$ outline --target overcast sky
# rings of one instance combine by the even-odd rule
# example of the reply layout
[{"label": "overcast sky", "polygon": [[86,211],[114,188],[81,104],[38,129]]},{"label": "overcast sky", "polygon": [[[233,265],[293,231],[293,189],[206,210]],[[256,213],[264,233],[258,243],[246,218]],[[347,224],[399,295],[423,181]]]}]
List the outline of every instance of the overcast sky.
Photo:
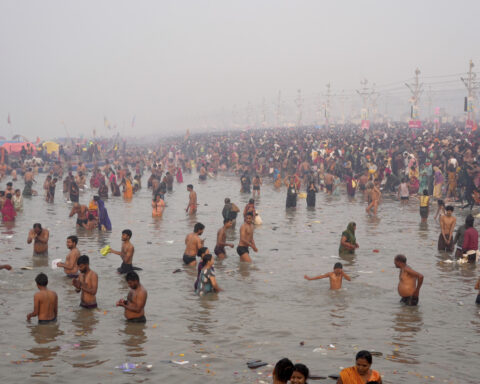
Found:
[{"label": "overcast sky", "polygon": [[[100,135],[105,133],[104,116],[124,134],[133,135],[175,131],[183,133],[188,127],[197,128],[204,117],[217,114],[223,109],[230,115],[234,104],[243,110],[248,103],[260,104],[264,96],[270,109],[280,89],[286,100],[294,99],[298,88],[307,97],[324,91],[325,83],[330,81],[335,90],[357,88],[362,77],[383,85],[411,78],[417,65],[425,76],[466,72],[470,58],[480,67],[479,30],[480,1],[388,1],[254,0],[230,1],[174,0],[126,1],[0,0],[0,128],[3,136],[18,132],[34,139],[38,134],[42,139],[67,135],[63,123],[71,136],[90,135],[95,127]],[[136,115],[134,131],[130,128]],[[11,125],[6,124],[10,113]]]}]

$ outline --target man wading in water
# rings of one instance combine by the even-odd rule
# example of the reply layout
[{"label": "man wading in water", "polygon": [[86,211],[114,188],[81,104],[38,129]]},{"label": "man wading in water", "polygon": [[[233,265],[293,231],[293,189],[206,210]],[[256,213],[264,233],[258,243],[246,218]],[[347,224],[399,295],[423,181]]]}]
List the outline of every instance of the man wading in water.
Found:
[{"label": "man wading in water", "polygon": [[409,306],[417,306],[419,299],[419,292],[422,285],[424,279],[423,275],[417,272],[411,268],[407,265],[407,258],[403,255],[397,255],[394,260],[395,267],[400,269],[398,289],[398,294],[402,297],[401,302]]},{"label": "man wading in water", "polygon": [[48,256],[48,248],[49,232],[47,229],[43,229],[40,223],[34,223],[32,231],[31,229],[27,238],[27,242],[29,245],[32,241],[34,242],[33,255],[36,256]]},{"label": "man wading in water", "polygon": [[122,231],[122,235],[121,239],[123,243],[120,252],[112,249],[109,250],[109,253],[113,253],[118,255],[122,258],[122,262],[121,267],[116,270],[121,274],[125,274],[136,269],[138,270],[141,268],[134,268],[132,264],[133,263],[134,247],[130,240],[132,235],[132,231],[128,229]]},{"label": "man wading in water", "polygon": [[190,266],[196,266],[196,257],[199,249],[203,247],[204,241],[200,237],[204,230],[205,226],[201,223],[196,223],[194,227],[194,231],[186,236],[185,240],[186,248],[184,252],[183,259],[184,264]]},{"label": "man wading in water", "polygon": [[237,247],[237,252],[240,257],[241,261],[248,262],[252,261],[249,255],[249,246],[255,251],[253,252],[258,252],[253,237],[253,233],[254,229],[253,224],[253,215],[250,211],[246,215],[245,222],[240,228],[240,239],[239,243]]}]

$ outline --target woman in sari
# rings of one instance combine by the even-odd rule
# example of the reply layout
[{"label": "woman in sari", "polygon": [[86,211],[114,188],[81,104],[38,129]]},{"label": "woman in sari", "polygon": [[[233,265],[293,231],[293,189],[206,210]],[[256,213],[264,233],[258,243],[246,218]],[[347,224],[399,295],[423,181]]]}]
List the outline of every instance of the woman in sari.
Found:
[{"label": "woman in sari", "polygon": [[356,248],[360,248],[356,241],[355,231],[356,229],[356,223],[352,222],[351,221],[348,225],[346,230],[342,232],[341,242],[340,245],[339,249],[339,253],[354,253]]},{"label": "woman in sari", "polygon": [[115,196],[120,196],[120,189],[117,183],[117,179],[115,173],[112,171],[109,179],[111,187],[112,195]]},{"label": "woman in sari", "polygon": [[14,207],[12,203],[12,196],[10,193],[6,194],[6,198],[2,208],[1,210],[2,216],[2,221],[5,222],[13,222],[15,219],[16,213]]},{"label": "woman in sari", "polygon": [[181,167],[177,167],[176,177],[177,183],[183,183],[183,176]]},{"label": "woman in sari", "polygon": [[132,199],[133,195],[133,189],[132,184],[128,176],[128,175],[124,178],[123,179],[122,183],[124,187],[123,193],[124,191],[124,199],[128,200]]},{"label": "woman in sari", "polygon": [[221,290],[216,281],[215,274],[213,266],[214,264],[214,260],[211,254],[208,254],[203,257],[204,266],[201,271],[199,276],[198,285],[196,289],[196,293],[200,296],[202,296],[208,293],[215,292],[220,292]]},{"label": "woman in sari", "polygon": [[340,377],[337,381],[337,384],[382,384],[382,380],[380,375],[378,371],[370,369],[372,362],[372,356],[370,352],[363,350],[357,353],[356,358],[356,364],[355,366],[344,369],[340,372]]},{"label": "woman in sari", "polygon": [[111,222],[109,218],[107,209],[105,207],[104,201],[102,200],[97,196],[94,197],[98,199],[96,201],[98,208],[98,216],[99,222],[98,226],[100,230],[105,231],[111,231],[112,227]]}]

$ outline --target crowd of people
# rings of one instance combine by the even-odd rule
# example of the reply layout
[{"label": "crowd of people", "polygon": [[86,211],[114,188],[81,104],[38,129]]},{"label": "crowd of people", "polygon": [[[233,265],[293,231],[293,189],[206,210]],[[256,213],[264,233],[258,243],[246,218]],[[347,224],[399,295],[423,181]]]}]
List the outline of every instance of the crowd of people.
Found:
[{"label": "crowd of people", "polygon": [[[112,231],[112,226],[104,202],[111,196],[131,200],[142,187],[142,177],[148,172],[147,188],[152,192],[152,217],[161,218],[166,208],[166,193],[172,191],[175,181],[181,186],[184,173],[198,172],[199,182],[205,182],[223,172],[237,175],[241,192],[252,196],[243,211],[227,197],[222,208],[223,226],[218,229],[214,252],[218,259],[223,259],[234,244],[227,241],[227,233],[234,230],[239,214],[243,213],[236,250],[241,262],[252,262],[250,251],[258,252],[254,239],[255,225],[262,222],[254,204],[264,188],[286,189],[286,209],[295,209],[299,199],[305,198],[308,210],[315,207],[317,194],[321,192],[334,196],[344,193],[350,198],[364,199],[367,215],[376,215],[386,194],[404,204],[411,199],[419,200],[420,221],[427,223],[431,201],[436,201],[438,207],[435,218],[441,224],[437,250],[453,253],[459,263],[475,263],[478,258],[478,233],[474,227],[474,215],[468,215],[464,224],[457,228],[454,207],[471,210],[480,199],[480,137],[477,132],[467,132],[459,126],[449,126],[442,129],[409,130],[398,126],[374,126],[369,130],[348,126],[335,129],[269,129],[231,133],[204,134],[166,139],[153,147],[132,146],[119,150],[95,153],[93,164],[73,163],[72,157],[60,156],[43,168],[47,175],[43,186],[45,202],[55,205],[55,191],[59,180],[63,182],[63,194],[71,207],[70,217],[76,216],[76,226],[89,230]],[[192,283],[194,291],[200,296],[222,291],[215,275],[215,259],[201,236],[206,226],[198,221],[185,239],[185,250],[181,259],[186,267],[197,267],[196,281]],[[131,322],[145,323],[146,288],[140,283],[139,268],[133,266],[134,247],[131,241],[132,231],[128,229],[122,231],[122,246],[120,251],[109,248],[104,252],[119,255],[122,263],[117,272],[125,275],[130,291],[126,299],[120,299],[115,305],[124,308],[125,318]],[[98,276],[90,267],[90,258],[77,250],[78,238],[73,234],[67,238],[68,255],[64,261],[57,264],[72,281],[73,288],[81,294],[80,305],[87,309],[96,308]],[[14,225],[16,215],[22,212],[23,197],[39,194],[33,188],[39,169],[34,166],[22,169],[5,168],[11,179],[0,193],[0,207],[4,224]],[[394,257],[394,266],[400,270],[398,290],[402,304],[417,306],[424,276],[408,266],[406,256],[399,254]],[[48,288],[48,277],[41,272],[35,279],[39,291],[34,296],[34,310],[28,314],[27,319],[37,316],[40,324],[57,321],[58,299],[56,293]],[[382,382],[380,376],[369,368],[373,360],[366,350],[357,354],[356,367],[341,372],[338,383]],[[275,383],[304,383],[308,380],[309,368],[283,359],[276,365],[273,376]],[[33,243],[34,255],[48,257],[49,231],[36,222],[28,233],[27,242]],[[312,277],[305,275],[306,280],[329,278],[331,289],[341,289],[343,279],[352,280],[340,263],[336,263],[332,271]],[[359,246],[355,235],[356,224],[351,221],[340,237],[339,252],[353,254]],[[193,184],[187,184],[186,214],[195,217],[198,208],[197,195]],[[87,206],[80,203],[82,191],[97,192]],[[23,175],[24,185],[23,192],[12,185],[17,179],[17,173]],[[11,269],[10,265],[1,265],[0,268]],[[480,279],[475,288],[480,289]]]}]

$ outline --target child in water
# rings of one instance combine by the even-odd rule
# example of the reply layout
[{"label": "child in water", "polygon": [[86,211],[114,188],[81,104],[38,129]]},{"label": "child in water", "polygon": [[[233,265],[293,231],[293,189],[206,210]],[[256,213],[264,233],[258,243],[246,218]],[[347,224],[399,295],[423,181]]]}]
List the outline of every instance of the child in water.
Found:
[{"label": "child in water", "polygon": [[441,216],[445,215],[445,204],[443,200],[439,199],[437,202],[438,205],[436,214],[435,215],[434,220],[440,219]]},{"label": "child in water", "polygon": [[340,262],[336,262],[333,268],[333,272],[329,272],[315,277],[310,277],[306,275],[303,277],[308,280],[313,280],[322,279],[328,277],[330,281],[330,290],[336,290],[341,289],[342,285],[342,280],[344,276],[346,280],[351,281],[350,276],[346,274],[343,270],[343,266]]}]

